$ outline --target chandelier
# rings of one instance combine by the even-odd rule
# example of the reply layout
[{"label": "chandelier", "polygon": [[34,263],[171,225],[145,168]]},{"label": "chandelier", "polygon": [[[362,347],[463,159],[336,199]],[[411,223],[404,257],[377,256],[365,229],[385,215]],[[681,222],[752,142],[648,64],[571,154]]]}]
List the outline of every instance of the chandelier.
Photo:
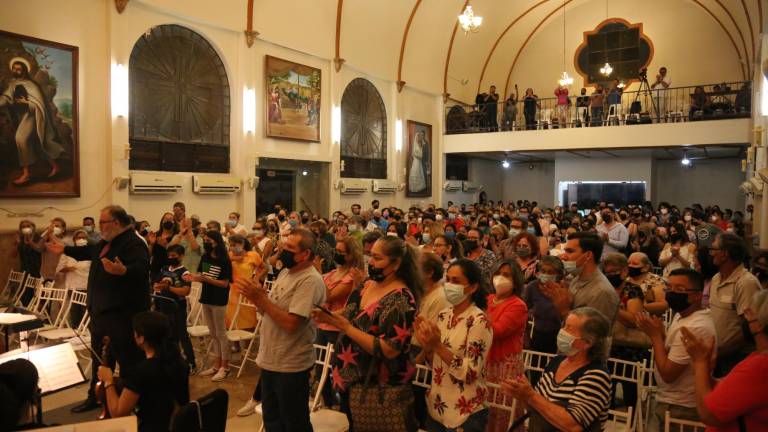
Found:
[{"label": "chandelier", "polygon": [[563,17],[563,72],[558,82],[561,87],[570,86],[574,82],[573,78],[569,76],[566,70],[566,29],[565,12],[565,8],[566,2],[564,0],[562,5]]},{"label": "chandelier", "polygon": [[558,81],[561,87],[562,86],[569,86],[573,84],[574,80],[574,79],[567,74],[568,73],[564,71],[561,77]]},{"label": "chandelier", "polygon": [[600,71],[605,77],[610,76],[613,71],[613,69],[609,63],[607,61],[604,66],[601,69],[600,67]]},{"label": "chandelier", "polygon": [[459,23],[462,29],[466,34],[470,32],[477,32],[482,23],[483,18],[479,16],[475,16],[472,7],[468,4],[466,8],[462,14],[458,16]]}]

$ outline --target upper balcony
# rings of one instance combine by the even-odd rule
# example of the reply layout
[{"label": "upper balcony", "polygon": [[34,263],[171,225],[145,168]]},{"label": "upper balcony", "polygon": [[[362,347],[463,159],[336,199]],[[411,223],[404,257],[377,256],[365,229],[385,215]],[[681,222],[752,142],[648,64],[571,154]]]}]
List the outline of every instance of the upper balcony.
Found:
[{"label": "upper balcony", "polygon": [[752,102],[751,82],[737,82],[642,91],[621,92],[620,88],[601,96],[571,96],[560,101],[568,103],[558,105],[557,98],[527,98],[521,93],[519,100],[509,100],[493,104],[479,104],[471,106],[458,103],[446,106],[444,149],[445,153],[468,152],[550,150],[683,146],[714,144],[742,144],[749,143]]}]

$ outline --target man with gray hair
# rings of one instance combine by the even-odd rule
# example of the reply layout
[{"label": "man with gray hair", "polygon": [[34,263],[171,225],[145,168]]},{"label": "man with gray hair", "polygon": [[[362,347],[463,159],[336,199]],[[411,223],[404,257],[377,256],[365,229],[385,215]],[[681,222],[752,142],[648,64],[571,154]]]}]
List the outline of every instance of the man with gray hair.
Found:
[{"label": "man with gray hair", "polygon": [[[316,332],[315,324],[309,317],[315,305],[324,303],[326,295],[325,283],[313,265],[316,238],[308,229],[299,228],[294,230],[286,237],[278,258],[287,270],[280,272],[270,293],[266,292],[258,281],[239,278],[234,282],[240,293],[252,301],[263,315],[260,331],[259,349],[256,362],[261,369],[262,401],[263,421],[266,431],[312,431],[307,401],[309,397],[309,374],[314,363],[313,344]],[[255,408],[257,403],[252,399],[247,403]]]}]

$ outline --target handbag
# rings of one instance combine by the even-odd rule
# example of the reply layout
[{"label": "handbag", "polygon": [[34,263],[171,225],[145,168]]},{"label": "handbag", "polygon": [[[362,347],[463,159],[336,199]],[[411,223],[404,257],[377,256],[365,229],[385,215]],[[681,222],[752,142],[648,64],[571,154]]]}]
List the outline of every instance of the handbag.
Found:
[{"label": "handbag", "polygon": [[409,384],[401,385],[391,385],[380,383],[376,386],[370,383],[375,368],[380,366],[383,357],[379,338],[374,336],[374,349],[372,360],[363,383],[352,384],[349,389],[349,403],[353,425],[355,432],[414,432],[419,430],[414,412],[414,398],[412,388]]}]

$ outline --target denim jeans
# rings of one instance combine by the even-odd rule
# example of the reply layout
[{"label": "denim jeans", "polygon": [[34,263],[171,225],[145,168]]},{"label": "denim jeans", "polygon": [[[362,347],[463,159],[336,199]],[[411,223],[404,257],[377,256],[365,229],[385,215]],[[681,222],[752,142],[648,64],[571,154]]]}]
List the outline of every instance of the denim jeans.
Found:
[{"label": "denim jeans", "polygon": [[263,421],[266,432],[313,432],[309,414],[309,399],[310,387],[309,383],[310,369],[300,372],[277,372],[262,370],[261,375],[261,381]]},{"label": "denim jeans", "polygon": [[469,416],[465,422],[460,426],[456,428],[447,428],[440,423],[431,418],[427,419],[427,432],[454,432],[458,431],[469,432],[483,432],[485,431],[488,419],[488,409],[484,409]]}]

